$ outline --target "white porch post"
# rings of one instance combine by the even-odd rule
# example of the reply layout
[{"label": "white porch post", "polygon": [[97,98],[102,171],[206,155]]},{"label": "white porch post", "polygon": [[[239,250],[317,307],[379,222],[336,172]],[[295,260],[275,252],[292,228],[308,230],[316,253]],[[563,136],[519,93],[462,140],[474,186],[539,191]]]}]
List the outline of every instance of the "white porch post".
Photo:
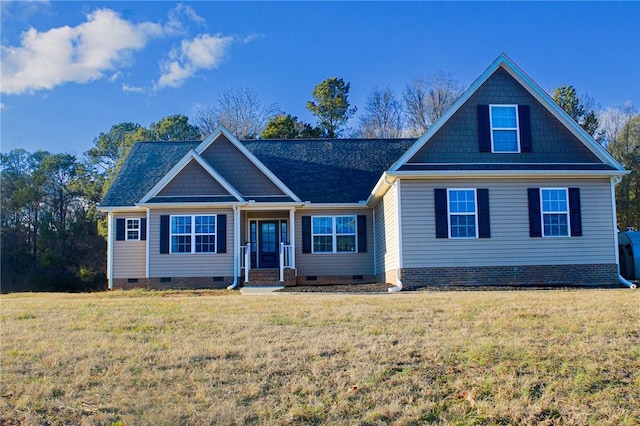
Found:
[{"label": "white porch post", "polygon": [[[291,247],[291,253],[290,266],[292,269],[296,269],[296,243],[295,220],[295,209],[291,208],[289,211],[289,237],[290,241],[289,243]],[[296,274],[297,276],[297,271]]]},{"label": "white porch post", "polygon": [[240,226],[240,207],[236,205],[233,206],[234,218],[234,224],[233,228],[234,232],[233,244],[234,256],[234,283],[236,283],[237,279],[240,274],[240,254],[241,252],[240,247],[241,243]]}]

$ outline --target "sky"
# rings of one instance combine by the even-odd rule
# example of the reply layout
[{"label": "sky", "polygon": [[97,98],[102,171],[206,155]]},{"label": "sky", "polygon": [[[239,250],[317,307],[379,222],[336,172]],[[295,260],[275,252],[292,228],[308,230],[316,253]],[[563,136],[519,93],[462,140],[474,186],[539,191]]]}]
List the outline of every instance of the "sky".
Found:
[{"label": "sky", "polygon": [[[214,107],[222,90],[246,88],[253,90],[263,104],[276,104],[278,109],[315,125],[315,119],[305,107],[316,84],[334,76],[350,82],[349,102],[362,112],[371,89],[389,87],[399,98],[412,77],[444,71],[468,87],[503,51],[547,92],[563,84],[573,85],[579,93],[591,96],[600,110],[630,103],[640,109],[640,2],[179,2],[1,1],[0,152],[18,148],[84,155],[98,135],[120,122],[136,122],[146,127],[168,115],[183,114],[193,118],[200,107]],[[349,124],[357,125],[357,114]]]}]

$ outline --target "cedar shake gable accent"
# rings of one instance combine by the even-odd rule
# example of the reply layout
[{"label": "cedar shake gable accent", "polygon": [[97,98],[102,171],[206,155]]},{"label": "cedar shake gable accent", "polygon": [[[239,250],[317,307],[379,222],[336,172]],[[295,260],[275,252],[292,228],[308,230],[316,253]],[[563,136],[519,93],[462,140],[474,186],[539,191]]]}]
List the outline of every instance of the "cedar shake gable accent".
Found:
[{"label": "cedar shake gable accent", "polygon": [[[427,171],[431,165],[442,166],[441,170],[455,173],[460,165],[478,165],[480,170],[487,170],[484,165],[560,165],[576,171],[584,164],[586,172],[593,166],[617,176],[626,174],[622,166],[555,103],[550,96],[504,54],[501,54],[418,141],[389,169],[390,174],[407,171],[419,172],[423,166]],[[478,120],[487,120],[488,105],[518,105],[518,117],[520,121],[520,153],[492,153],[487,143],[487,126]]]},{"label": "cedar shake gable accent", "polygon": [[159,197],[190,196],[227,196],[231,194],[196,161],[192,160],[156,195]]}]

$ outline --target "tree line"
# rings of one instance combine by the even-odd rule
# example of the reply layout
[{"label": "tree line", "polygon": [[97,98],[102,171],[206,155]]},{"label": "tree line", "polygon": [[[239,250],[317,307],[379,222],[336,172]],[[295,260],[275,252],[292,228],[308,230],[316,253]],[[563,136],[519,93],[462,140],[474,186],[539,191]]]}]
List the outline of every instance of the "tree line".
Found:
[{"label": "tree line", "polygon": [[[292,114],[281,112],[275,104],[264,104],[253,90],[246,88],[223,90],[214,106],[198,108],[193,121],[183,114],[167,116],[147,127],[131,122],[118,123],[94,138],[92,147],[79,158],[69,154],[55,154],[42,150],[31,153],[19,148],[0,155],[1,190],[0,194],[1,282],[2,292],[25,290],[44,291],[84,291],[104,288],[106,283],[106,221],[97,207],[135,142],[200,140],[222,124],[241,139],[279,139],[351,137],[376,138],[418,137],[429,129],[459,97],[464,86],[448,74],[439,72],[413,78],[398,97],[389,87],[372,89],[353,129],[347,126],[359,110],[348,101],[350,83],[333,76],[316,85],[306,106],[316,119],[316,124],[305,123]],[[609,151],[630,173],[616,186],[618,225],[622,231],[628,227],[640,229],[640,116],[632,105],[598,111],[591,97],[578,94],[574,86],[562,85],[554,90],[552,97],[584,130]]]}]

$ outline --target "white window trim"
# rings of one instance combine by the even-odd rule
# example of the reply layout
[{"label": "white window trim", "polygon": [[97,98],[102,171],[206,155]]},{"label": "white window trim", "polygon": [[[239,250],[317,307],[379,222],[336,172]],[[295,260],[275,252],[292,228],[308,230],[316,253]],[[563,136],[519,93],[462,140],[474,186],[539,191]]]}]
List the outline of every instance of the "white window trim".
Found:
[{"label": "white window trim", "polygon": [[[217,214],[199,214],[195,215],[170,215],[169,228],[169,253],[179,255],[206,255],[217,254],[218,245],[217,242],[217,224],[218,226]],[[214,216],[215,220],[214,233],[210,233],[202,234],[203,233],[196,234],[195,229],[195,217]],[[212,252],[196,252],[196,235],[213,235],[215,243],[215,250]],[[183,233],[173,233],[172,229],[173,217],[191,217],[191,230],[189,234]],[[173,252],[173,236],[187,236],[188,234],[191,238],[191,252]]]},{"label": "white window trim", "polygon": [[[139,218],[126,218],[125,221],[125,241],[140,241],[141,231],[141,219]],[[129,238],[129,231],[137,231],[137,238]],[[137,221],[137,226],[138,227],[129,229],[129,224],[130,222],[134,222]]]},{"label": "white window trim", "polygon": [[[569,202],[568,188],[563,187],[555,188],[540,188],[539,192],[540,202],[540,215],[542,235],[543,238],[566,238],[571,237],[570,209]],[[543,190],[559,190],[564,191],[567,210],[563,212],[559,211],[549,212],[545,212],[548,214],[565,214],[567,218],[567,235],[545,235],[544,217],[545,213],[544,208]]]},{"label": "white window trim", "polygon": [[[518,104],[490,104],[489,107],[490,134],[491,136],[491,147],[492,153],[521,153],[520,132],[519,125]],[[509,128],[494,127],[493,124],[492,113],[492,109],[495,107],[511,107],[515,108],[516,127],[514,128],[509,127]],[[497,151],[494,146],[494,130],[515,130],[516,134],[517,146],[517,151]]]},{"label": "white window trim", "polygon": [[[358,227],[357,222],[358,218],[357,215],[319,215],[311,217],[311,242],[312,254],[353,254],[358,253]],[[356,224],[356,228],[353,234],[349,233],[337,233],[337,218],[340,217],[355,218]],[[319,233],[319,234],[314,233],[314,228],[313,226],[314,218],[332,218],[332,234]],[[332,251],[328,252],[315,252],[314,236],[332,236]],[[355,237],[355,251],[337,251],[337,236],[353,236]]]},{"label": "white window trim", "polygon": [[[478,207],[477,192],[477,188],[447,188],[447,206],[448,235],[449,239],[461,239],[466,240],[479,238],[478,219]],[[475,236],[469,237],[456,237],[452,236],[451,215],[462,216],[471,216],[471,213],[452,213],[450,210],[451,191],[473,191],[474,195],[474,213],[473,213],[475,220]]]}]

